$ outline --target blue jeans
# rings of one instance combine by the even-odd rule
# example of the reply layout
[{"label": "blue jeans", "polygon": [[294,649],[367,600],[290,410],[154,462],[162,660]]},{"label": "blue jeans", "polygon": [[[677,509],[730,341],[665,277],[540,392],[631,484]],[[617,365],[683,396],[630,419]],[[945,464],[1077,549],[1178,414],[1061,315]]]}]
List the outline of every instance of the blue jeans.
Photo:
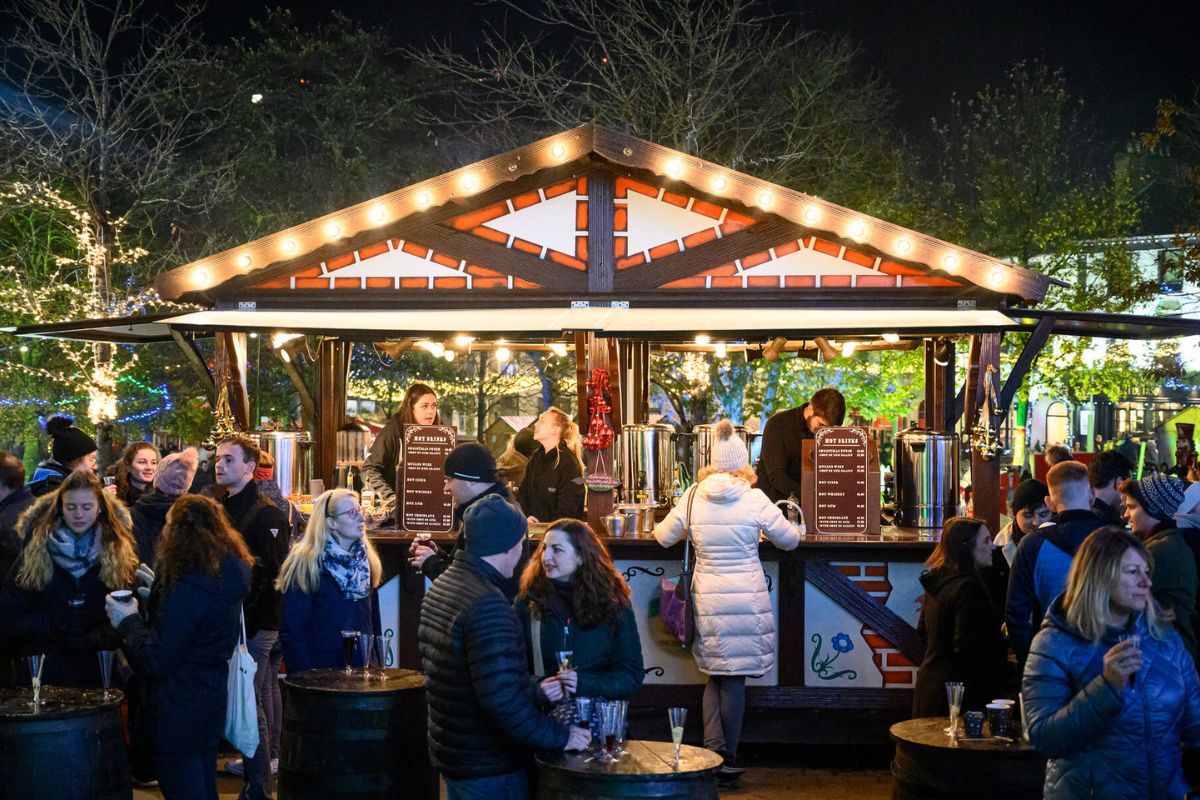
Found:
[{"label": "blue jeans", "polygon": [[529,800],[530,796],[528,774],[524,769],[516,772],[483,778],[456,780],[444,778],[446,786],[446,800]]},{"label": "blue jeans", "polygon": [[248,640],[247,645],[249,652],[256,662],[255,689],[260,744],[253,757],[242,757],[245,770],[243,788],[239,796],[240,800],[270,800],[274,788],[270,764],[271,754],[271,733],[268,722],[268,708],[271,702],[271,686],[278,694],[278,676],[270,674],[270,654],[278,638],[278,630],[260,630]]}]

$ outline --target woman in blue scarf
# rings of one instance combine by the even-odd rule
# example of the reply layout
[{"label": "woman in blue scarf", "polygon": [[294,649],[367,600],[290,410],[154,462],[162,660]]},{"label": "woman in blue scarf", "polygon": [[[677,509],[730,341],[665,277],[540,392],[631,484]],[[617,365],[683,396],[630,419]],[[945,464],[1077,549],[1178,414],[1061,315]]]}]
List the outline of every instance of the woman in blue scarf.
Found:
[{"label": "woman in blue scarf", "polygon": [[282,595],[282,614],[279,633],[285,663],[289,673],[321,668],[345,667],[340,633],[347,630],[371,633],[379,630],[375,593],[382,572],[380,559],[365,534],[365,526],[356,495],[348,490],[335,489],[318,496],[303,537],[291,550],[281,568],[277,586]]}]

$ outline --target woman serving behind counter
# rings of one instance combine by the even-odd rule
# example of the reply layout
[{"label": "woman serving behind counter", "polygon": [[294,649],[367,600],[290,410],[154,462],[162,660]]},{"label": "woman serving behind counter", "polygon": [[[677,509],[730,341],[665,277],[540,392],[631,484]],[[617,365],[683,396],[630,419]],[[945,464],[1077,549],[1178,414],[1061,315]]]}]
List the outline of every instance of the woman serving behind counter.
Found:
[{"label": "woman serving behind counter", "polygon": [[374,493],[382,505],[395,506],[395,491],[398,467],[403,461],[403,426],[408,425],[442,425],[437,406],[437,396],[433,389],[426,384],[417,382],[409,386],[404,396],[400,410],[392,417],[374,440],[362,467],[362,476],[366,487]]},{"label": "woman serving behind counter", "polygon": [[538,419],[534,428],[534,437],[538,444],[529,460],[523,481],[518,490],[517,501],[531,523],[544,522],[562,518],[579,518],[583,516],[584,498],[582,452],[578,426],[560,409],[551,405]]}]

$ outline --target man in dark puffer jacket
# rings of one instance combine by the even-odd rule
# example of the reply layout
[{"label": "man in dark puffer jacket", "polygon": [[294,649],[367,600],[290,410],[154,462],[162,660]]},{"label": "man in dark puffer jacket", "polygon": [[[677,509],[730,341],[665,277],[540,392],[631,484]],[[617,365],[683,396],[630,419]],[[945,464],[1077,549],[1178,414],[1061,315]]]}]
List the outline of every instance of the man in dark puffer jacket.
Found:
[{"label": "man in dark puffer jacket", "polygon": [[523,514],[498,495],[488,495],[472,505],[464,518],[465,549],[456,553],[453,564],[434,582],[423,602],[418,636],[428,699],[428,739],[432,763],[445,778],[448,800],[529,797],[527,770],[532,749],[583,749],[591,739],[587,730],[565,726],[536,710],[533,686],[528,678],[523,636],[517,617],[498,586],[513,573],[522,552],[527,526]]}]

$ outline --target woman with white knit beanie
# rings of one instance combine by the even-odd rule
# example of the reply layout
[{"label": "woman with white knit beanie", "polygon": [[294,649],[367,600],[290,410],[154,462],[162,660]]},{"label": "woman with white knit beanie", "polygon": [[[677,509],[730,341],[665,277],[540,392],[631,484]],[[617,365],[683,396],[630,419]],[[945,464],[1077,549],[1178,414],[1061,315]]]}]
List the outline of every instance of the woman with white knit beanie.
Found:
[{"label": "woman with white knit beanie", "polygon": [[753,487],[755,477],[745,445],[727,419],[717,423],[710,464],[699,471],[698,482],[683,496],[665,519],[655,527],[654,536],[663,547],[670,547],[690,534],[694,553],[693,590],[696,630],[693,652],[699,670],[710,676],[703,697],[705,747],[719,753],[725,760],[720,776],[733,781],[744,771],[736,765],[736,756],[745,707],[745,681],[748,676],[758,677],[773,668],[775,657],[775,621],[758,549],[761,533],[776,547],[789,551],[799,544],[801,533],[759,489]]}]

